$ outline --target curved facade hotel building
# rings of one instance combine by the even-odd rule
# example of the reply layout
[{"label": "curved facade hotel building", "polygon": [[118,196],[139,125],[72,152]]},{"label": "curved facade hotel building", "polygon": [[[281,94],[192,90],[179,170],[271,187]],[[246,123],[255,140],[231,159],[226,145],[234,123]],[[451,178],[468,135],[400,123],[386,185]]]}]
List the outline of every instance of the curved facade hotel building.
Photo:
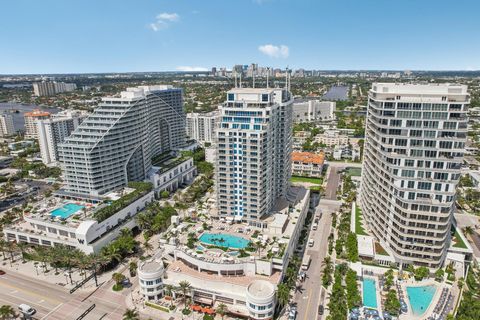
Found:
[{"label": "curved facade hotel building", "polygon": [[368,111],[360,197],[360,202],[366,222],[373,233],[393,254],[396,261],[401,264],[423,265],[436,268],[443,263],[450,243],[456,186],[460,176],[460,169],[463,159],[467,128],[467,108],[470,100],[467,90],[467,86],[443,84],[420,85],[385,83],[374,83],[369,93]]},{"label": "curved facade hotel building", "polygon": [[126,186],[128,181],[140,181],[145,180],[152,165],[152,158],[165,152],[177,149],[184,146],[186,137],[185,128],[185,116],[183,110],[182,90],[171,86],[142,86],[134,88],[129,88],[117,97],[105,97],[95,110],[58,148],[59,156],[62,166],[65,185],[63,192],[68,195],[90,197],[97,197],[123,186]]}]

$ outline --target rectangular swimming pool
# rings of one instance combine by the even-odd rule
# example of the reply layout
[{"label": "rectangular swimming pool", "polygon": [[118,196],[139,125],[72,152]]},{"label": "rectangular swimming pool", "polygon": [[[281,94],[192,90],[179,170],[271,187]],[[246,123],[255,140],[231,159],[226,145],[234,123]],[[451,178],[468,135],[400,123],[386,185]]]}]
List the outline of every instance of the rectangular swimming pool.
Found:
[{"label": "rectangular swimming pool", "polygon": [[362,285],[363,293],[363,305],[368,308],[375,309],[377,309],[377,304],[376,287],[375,280],[370,278],[364,278],[363,281],[363,287]]},{"label": "rectangular swimming pool", "polygon": [[51,211],[51,215],[54,217],[59,217],[65,219],[67,218],[78,211],[84,208],[85,207],[74,203],[69,203],[59,208],[55,209]]}]

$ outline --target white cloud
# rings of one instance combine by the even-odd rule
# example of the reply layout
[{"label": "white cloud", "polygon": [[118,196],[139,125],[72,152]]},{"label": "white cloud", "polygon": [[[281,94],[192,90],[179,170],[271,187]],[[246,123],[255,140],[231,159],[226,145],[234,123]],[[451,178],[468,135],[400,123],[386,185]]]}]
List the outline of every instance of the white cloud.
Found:
[{"label": "white cloud", "polygon": [[192,72],[208,71],[208,69],[204,67],[194,66],[178,66],[176,69],[177,71]]},{"label": "white cloud", "polygon": [[288,46],[284,45],[280,45],[278,46],[270,44],[266,44],[258,47],[258,50],[264,54],[270,57],[277,58],[287,58],[289,55],[289,50]]},{"label": "white cloud", "polygon": [[179,15],[176,13],[161,13],[156,16],[157,20],[170,21],[172,22],[180,20],[179,19]]},{"label": "white cloud", "polygon": [[156,21],[152,23],[149,24],[149,28],[156,32],[157,31],[165,29],[173,22],[177,22],[180,18],[178,14],[176,13],[168,13],[164,12],[166,13],[161,13],[156,16]]}]

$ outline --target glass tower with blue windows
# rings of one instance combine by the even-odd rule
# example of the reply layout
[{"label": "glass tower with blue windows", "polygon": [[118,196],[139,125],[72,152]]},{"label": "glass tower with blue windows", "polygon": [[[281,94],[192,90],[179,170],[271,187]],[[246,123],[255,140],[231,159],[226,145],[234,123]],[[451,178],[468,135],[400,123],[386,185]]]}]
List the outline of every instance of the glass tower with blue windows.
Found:
[{"label": "glass tower with blue windows", "polygon": [[265,88],[234,88],[227,93],[227,101],[219,107],[220,115],[216,134],[217,150],[216,170],[218,211],[220,217],[231,217],[238,221],[242,221],[259,227],[263,226],[262,218],[269,214],[278,198],[285,198],[288,190],[291,171],[292,127],[292,106],[293,98],[288,90],[280,88],[271,89]]}]

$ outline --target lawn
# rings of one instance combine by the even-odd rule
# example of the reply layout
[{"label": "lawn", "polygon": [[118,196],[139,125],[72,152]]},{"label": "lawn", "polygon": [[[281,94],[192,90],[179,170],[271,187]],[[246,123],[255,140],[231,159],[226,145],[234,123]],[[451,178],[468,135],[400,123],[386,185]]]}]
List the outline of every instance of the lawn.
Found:
[{"label": "lawn", "polygon": [[454,241],[453,247],[467,249],[467,247],[466,245],[460,236],[457,230],[455,230],[455,233],[452,240]]},{"label": "lawn", "polygon": [[351,167],[350,167],[346,169],[348,175],[353,176],[361,176],[361,168]]},{"label": "lawn", "polygon": [[362,225],[362,215],[361,210],[357,204],[355,214],[355,231],[357,235],[368,235],[365,231]]},{"label": "lawn", "polygon": [[380,255],[388,256],[388,254],[386,250],[379,244],[381,243],[375,242],[375,252]]},{"label": "lawn", "polygon": [[296,176],[292,176],[290,180],[292,182],[303,182],[315,184],[321,185],[323,183],[323,179],[321,178],[306,177]]}]

